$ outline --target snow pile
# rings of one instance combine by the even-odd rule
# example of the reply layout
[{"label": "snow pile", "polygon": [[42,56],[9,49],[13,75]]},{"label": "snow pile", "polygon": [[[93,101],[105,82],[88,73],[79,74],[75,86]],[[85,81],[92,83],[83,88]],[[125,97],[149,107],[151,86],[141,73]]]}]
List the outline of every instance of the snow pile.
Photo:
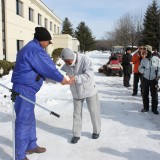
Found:
[{"label": "snow pile", "polygon": [[[70,141],[72,137],[72,116],[73,110],[72,97],[69,86],[63,86],[60,84],[53,84],[44,82],[43,86],[37,94],[37,102],[48,109],[60,114],[60,118],[55,117],[46,112],[38,107],[35,110],[37,121],[37,130],[38,144],[47,148],[47,152],[43,154],[34,154],[27,157],[31,160],[52,160],[56,159],[61,160],[125,160],[156,160],[160,159],[160,145],[159,141],[160,137],[160,115],[154,115],[151,111],[147,113],[141,113],[140,111],[142,107],[142,99],[139,92],[135,97],[131,96],[132,92],[132,88],[125,88],[123,85],[123,77],[107,77],[103,74],[98,72],[98,68],[107,62],[110,55],[108,52],[104,53],[97,51],[89,52],[87,54],[93,61],[95,73],[95,78],[97,86],[101,107],[102,130],[99,139],[95,140],[91,139],[92,127],[89,114],[85,102],[83,110],[83,125],[81,138],[77,144],[71,144]],[[10,96],[10,92],[2,87],[0,85],[0,160],[12,160],[12,104],[9,97],[5,99],[4,95]],[[10,88],[12,85],[10,81],[12,71],[10,74],[0,79],[0,82]],[[132,85],[133,78],[132,76],[131,83]]]}]

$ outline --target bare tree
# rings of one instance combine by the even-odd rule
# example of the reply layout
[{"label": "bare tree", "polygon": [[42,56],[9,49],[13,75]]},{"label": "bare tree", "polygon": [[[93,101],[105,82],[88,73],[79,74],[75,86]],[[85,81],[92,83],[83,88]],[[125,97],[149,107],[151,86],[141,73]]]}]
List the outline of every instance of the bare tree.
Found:
[{"label": "bare tree", "polygon": [[116,28],[116,38],[119,43],[121,42],[121,46],[122,44],[125,48],[127,45],[131,45],[133,46],[137,44],[141,36],[141,32],[142,20],[141,16],[134,15],[130,13],[126,13],[118,22]]},{"label": "bare tree", "polygon": [[141,32],[143,20],[142,15],[140,12],[137,12],[133,14],[130,12],[125,14],[115,23],[115,27],[113,31],[109,32],[107,32],[105,36],[107,40],[109,40],[112,45],[120,45],[126,47],[129,45],[133,46],[138,44],[139,41],[141,37]]},{"label": "bare tree", "polygon": [[107,32],[106,31],[105,36],[108,42],[108,44],[110,47],[111,49],[112,47],[112,46],[116,45],[115,38],[116,33],[113,31],[109,31],[111,32]]}]

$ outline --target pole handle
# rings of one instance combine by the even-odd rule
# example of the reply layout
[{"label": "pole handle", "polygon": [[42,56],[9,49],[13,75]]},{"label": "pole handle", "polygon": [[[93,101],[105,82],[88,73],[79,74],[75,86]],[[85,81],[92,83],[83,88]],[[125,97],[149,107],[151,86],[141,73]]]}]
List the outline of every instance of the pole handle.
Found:
[{"label": "pole handle", "polygon": [[52,111],[51,110],[50,115],[53,115],[59,118],[60,116],[60,115]]}]

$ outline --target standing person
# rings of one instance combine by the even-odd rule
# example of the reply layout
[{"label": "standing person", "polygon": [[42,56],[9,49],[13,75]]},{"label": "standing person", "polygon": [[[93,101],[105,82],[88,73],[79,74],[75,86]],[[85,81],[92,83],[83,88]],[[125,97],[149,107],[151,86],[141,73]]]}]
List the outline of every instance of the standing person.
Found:
[{"label": "standing person", "polygon": [[132,61],[134,66],[133,71],[134,75],[133,80],[133,94],[131,95],[135,96],[137,95],[138,89],[138,84],[140,80],[141,95],[142,93],[142,84],[141,86],[142,80],[142,75],[143,74],[139,73],[138,68],[143,57],[143,46],[141,43],[138,47],[138,51],[132,56]]},{"label": "standing person", "polygon": [[64,48],[62,51],[61,56],[62,59],[65,63],[63,67],[62,68],[70,78],[70,79],[69,83],[73,98],[74,109],[73,116],[73,137],[71,141],[71,143],[77,143],[80,138],[81,134],[82,126],[82,109],[84,101],[86,100],[90,115],[93,127],[93,131],[92,138],[96,140],[99,136],[101,130],[100,109],[100,105],[96,89],[95,87],[93,66],[91,61],[87,56],[74,53],[73,51],[68,48]]},{"label": "standing person", "polygon": [[160,55],[158,51],[156,50],[158,49],[155,49],[152,54],[154,56],[156,56],[160,58]]},{"label": "standing person", "polygon": [[129,47],[126,48],[126,52],[122,57],[122,63],[124,76],[123,79],[123,83],[125,87],[130,87],[131,86],[130,83],[129,83],[132,72],[132,61],[131,48]]},{"label": "standing person", "polygon": [[139,71],[142,75],[143,73],[143,83],[142,87],[143,93],[142,91],[143,101],[143,110],[142,108],[141,112],[148,112],[149,110],[149,89],[151,94],[152,99],[151,102],[152,112],[155,114],[159,114],[158,110],[157,112],[158,104],[158,93],[157,88],[158,80],[160,76],[160,61],[158,57],[154,56],[152,56],[152,47],[149,45],[147,45],[145,46],[146,50],[144,50],[144,52],[146,55],[146,57],[144,59],[143,58],[139,67]]},{"label": "standing person", "polygon": [[[41,89],[42,84],[46,77],[61,83],[62,84],[67,84],[68,82],[61,73],[57,70],[55,65],[47,53],[44,49],[51,43],[51,36],[49,32],[45,28],[41,27],[35,27],[34,39],[24,46],[17,54],[16,62],[15,67],[13,71],[12,78],[11,80],[13,84],[13,90],[17,92],[34,102],[36,101],[36,96],[35,98],[36,93]],[[46,149],[38,146],[36,142],[37,141],[36,132],[36,126],[34,110],[34,105],[18,96],[17,95],[15,102],[15,111],[16,115],[15,126],[15,150],[16,160],[28,160],[26,153],[30,154],[35,153],[42,153],[46,151]]]}]

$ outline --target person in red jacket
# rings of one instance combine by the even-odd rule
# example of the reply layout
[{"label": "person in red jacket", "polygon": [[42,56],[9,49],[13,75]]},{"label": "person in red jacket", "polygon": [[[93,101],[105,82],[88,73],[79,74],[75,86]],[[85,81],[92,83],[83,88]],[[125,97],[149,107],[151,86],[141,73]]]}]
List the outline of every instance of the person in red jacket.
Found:
[{"label": "person in red jacket", "polygon": [[[142,59],[143,59],[143,46],[144,45],[140,44],[139,43],[138,50],[132,57],[132,61],[134,66],[133,71],[134,75],[133,80],[133,92],[132,96],[136,96],[138,91],[138,85],[139,81],[141,82],[142,78],[142,76],[140,72],[139,74],[138,68]],[[140,83],[140,88],[141,86],[141,85]],[[142,88],[141,91],[142,93]]]}]

